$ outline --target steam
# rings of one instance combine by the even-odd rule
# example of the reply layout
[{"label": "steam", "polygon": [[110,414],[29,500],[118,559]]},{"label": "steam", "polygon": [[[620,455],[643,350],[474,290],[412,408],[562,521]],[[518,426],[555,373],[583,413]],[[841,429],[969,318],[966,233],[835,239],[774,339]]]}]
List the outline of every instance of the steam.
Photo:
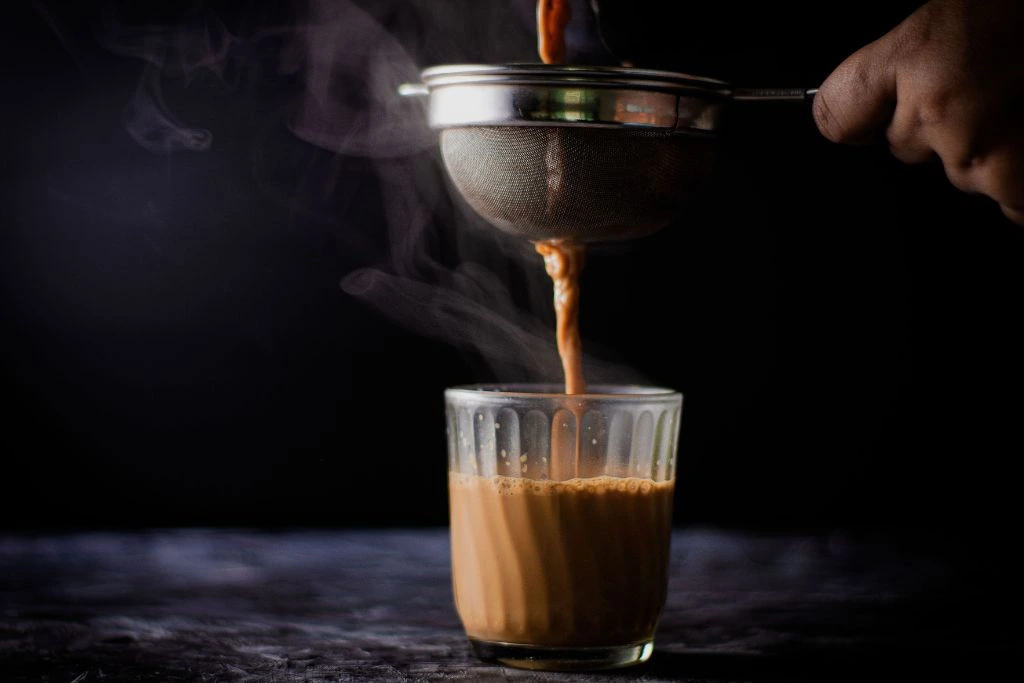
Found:
[{"label": "steam", "polygon": [[187,127],[177,120],[168,110],[164,104],[160,85],[160,71],[152,65],[146,65],[134,97],[125,112],[125,129],[138,144],[152,152],[167,153],[179,150],[206,151],[212,145],[212,133],[207,129]]},{"label": "steam", "polygon": [[97,36],[100,43],[113,53],[141,60],[145,66],[134,96],[125,109],[124,120],[126,130],[136,142],[149,151],[165,154],[181,150],[204,151],[209,149],[213,141],[212,133],[207,129],[184,125],[164,104],[162,85],[163,77],[182,79],[187,85],[198,73],[208,72],[221,79],[234,50],[241,41],[230,33],[213,12],[202,10],[192,14],[181,25],[129,27],[117,18],[111,4],[105,10]]},{"label": "steam", "polygon": [[[496,380],[562,382],[561,367],[555,344],[551,283],[532,245],[498,233],[465,205],[448,184],[437,148],[437,133],[427,127],[425,98],[399,96],[399,85],[417,82],[422,68],[439,63],[536,61],[535,0],[495,3],[425,0],[310,0],[295,6],[293,15],[265,26],[240,21],[234,30],[211,10],[201,8],[167,25],[133,25],[109,11],[98,28],[97,39],[110,52],[141,61],[141,76],[124,109],[124,130],[143,148],[159,155],[202,152],[217,148],[214,132],[171,111],[164,97],[164,86],[171,81],[187,86],[198,81],[239,93],[267,78],[294,79],[302,88],[280,113],[294,137],[337,156],[340,166],[373,175],[389,249],[384,257],[368,246],[382,226],[363,224],[343,211],[330,215],[334,231],[360,266],[341,278],[340,289],[396,324],[474,352],[491,365]],[[333,206],[330,197],[355,201],[360,177],[342,172],[324,174],[322,167],[308,169],[288,198],[299,218],[315,213],[315,206]],[[586,356],[586,375],[593,383],[636,380],[629,369]],[[589,349],[583,320],[584,352]],[[265,160],[265,149],[254,156]]]},{"label": "steam", "polygon": [[[560,367],[550,339],[551,329],[534,318],[516,311],[494,310],[493,302],[509,295],[487,270],[473,264],[456,267],[444,285],[433,284],[371,268],[358,269],[343,280],[343,288],[346,292],[372,305],[393,321],[411,327],[420,333],[482,352],[495,367],[533,370],[537,376],[530,379],[559,380]],[[473,297],[473,291],[486,296]],[[484,290],[488,283],[492,288]]]},{"label": "steam", "polygon": [[423,103],[396,96],[400,83],[417,81],[420,68],[401,42],[367,12],[352,3],[317,0],[311,6],[309,16],[298,35],[304,47],[306,88],[302,105],[292,127],[296,135],[318,146],[343,154],[377,158],[402,156],[427,149],[434,143],[434,137],[424,123]]}]

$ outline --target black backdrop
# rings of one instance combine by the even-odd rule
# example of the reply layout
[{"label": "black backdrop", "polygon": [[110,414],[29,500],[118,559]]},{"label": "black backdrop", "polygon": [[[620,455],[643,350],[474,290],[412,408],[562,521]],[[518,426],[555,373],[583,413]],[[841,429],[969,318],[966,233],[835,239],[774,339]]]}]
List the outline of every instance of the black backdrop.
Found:
[{"label": "black backdrop", "polygon": [[[395,101],[393,86],[430,63],[536,61],[530,2],[354,3],[202,3],[158,5],[93,1],[35,4],[5,22],[2,289],[4,422],[2,517],[5,528],[189,525],[341,526],[446,524],[442,390],[473,380],[557,379],[550,338],[541,356],[523,330],[554,329],[545,274],[530,249],[488,228],[447,192],[417,104]],[[681,389],[685,395],[676,521],[756,528],[921,527],[938,530],[1003,521],[1012,509],[1014,461],[1022,451],[1020,299],[1024,293],[1024,236],[987,199],[957,192],[937,167],[903,167],[880,146],[846,149],[820,138],[804,104],[761,104],[735,108],[715,174],[683,219],[648,239],[591,249],[584,274],[581,326],[593,376],[625,376]],[[848,53],[896,21],[892,4],[886,12],[843,21],[797,12],[738,17],[703,15],[677,26],[649,17],[641,64],[772,86],[815,85]],[[581,17],[569,45],[576,61],[605,59]]]}]

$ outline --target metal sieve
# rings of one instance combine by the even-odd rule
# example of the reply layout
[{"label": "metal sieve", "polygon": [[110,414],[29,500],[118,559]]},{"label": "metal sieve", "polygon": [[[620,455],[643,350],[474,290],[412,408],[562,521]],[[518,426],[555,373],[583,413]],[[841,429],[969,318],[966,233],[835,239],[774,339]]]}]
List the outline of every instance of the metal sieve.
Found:
[{"label": "metal sieve", "polygon": [[449,177],[466,202],[487,221],[503,231],[529,240],[566,239],[582,242],[622,240],[653,233],[672,221],[708,174],[714,158],[716,138],[728,105],[739,100],[807,100],[817,91],[810,89],[737,89],[722,81],[679,73],[620,67],[530,64],[433,66],[421,72],[421,82],[401,85],[400,95],[428,97],[428,124],[439,133],[440,150]]}]

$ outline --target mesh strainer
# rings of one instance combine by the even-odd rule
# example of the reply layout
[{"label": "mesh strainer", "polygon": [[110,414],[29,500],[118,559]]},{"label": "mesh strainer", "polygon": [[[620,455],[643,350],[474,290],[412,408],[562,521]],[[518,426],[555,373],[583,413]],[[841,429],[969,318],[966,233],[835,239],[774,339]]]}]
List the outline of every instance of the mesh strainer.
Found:
[{"label": "mesh strainer", "polygon": [[447,172],[462,197],[488,222],[511,234],[531,240],[566,238],[581,242],[621,240],[649,234],[669,224],[707,175],[714,156],[716,135],[725,109],[731,101],[747,99],[805,100],[816,91],[804,89],[735,89],[721,81],[676,73],[629,68],[528,64],[503,65],[443,65],[423,70],[420,83],[401,85],[400,94],[428,96],[428,123],[439,132],[440,147]]}]

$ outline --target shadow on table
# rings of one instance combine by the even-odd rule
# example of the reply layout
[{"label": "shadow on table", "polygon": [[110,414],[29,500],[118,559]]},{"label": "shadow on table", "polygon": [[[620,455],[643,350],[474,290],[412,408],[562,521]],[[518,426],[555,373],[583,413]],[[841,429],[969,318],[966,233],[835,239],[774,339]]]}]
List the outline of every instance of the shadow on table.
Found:
[{"label": "shadow on table", "polygon": [[621,671],[621,675],[633,679],[642,670],[644,678],[678,680],[701,679],[727,681],[815,681],[825,683],[835,681],[920,680],[921,675],[946,677],[954,672],[976,676],[987,671],[995,672],[1007,670],[1011,663],[1011,652],[1002,650],[961,652],[941,648],[914,651],[850,650],[838,648],[834,650],[819,650],[809,654],[791,653],[783,655],[771,655],[707,652],[656,651],[650,660],[638,669]]}]

